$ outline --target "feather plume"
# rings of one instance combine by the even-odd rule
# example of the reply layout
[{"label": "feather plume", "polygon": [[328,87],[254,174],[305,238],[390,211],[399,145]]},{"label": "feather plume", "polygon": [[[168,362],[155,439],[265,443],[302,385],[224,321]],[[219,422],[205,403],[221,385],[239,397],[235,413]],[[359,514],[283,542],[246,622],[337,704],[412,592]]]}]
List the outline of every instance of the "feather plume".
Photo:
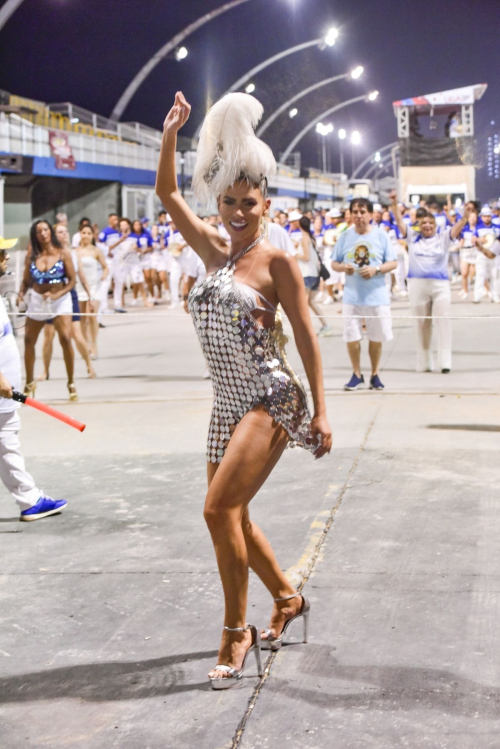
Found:
[{"label": "feather plume", "polygon": [[201,129],[193,178],[193,188],[196,196],[200,202],[208,204],[212,198],[218,198],[231,185],[241,177],[247,178],[250,182],[258,184],[263,180],[272,177],[276,170],[276,163],[271,149],[255,135],[254,130],[263,115],[263,106],[255,97],[244,93],[230,93],[217,102],[209,111]]}]

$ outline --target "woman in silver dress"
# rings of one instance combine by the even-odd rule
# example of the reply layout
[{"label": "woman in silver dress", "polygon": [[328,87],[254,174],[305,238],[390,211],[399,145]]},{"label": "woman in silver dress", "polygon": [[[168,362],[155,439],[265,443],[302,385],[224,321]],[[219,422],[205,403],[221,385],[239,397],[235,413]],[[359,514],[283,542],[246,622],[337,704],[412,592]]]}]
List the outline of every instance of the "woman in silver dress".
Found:
[{"label": "woman in silver dress", "polygon": [[[207,268],[206,279],[190,291],[189,306],[210,373],[214,390],[214,403],[208,438],[208,486],[204,514],[214,545],[225,598],[224,627],[217,665],[209,674],[213,689],[232,688],[241,678],[247,655],[254,650],[260,671],[261,636],[254,626],[246,624],[248,570],[251,566],[275,599],[270,624],[261,637],[269,648],[278,650],[290,621],[303,618],[305,640],[310,604],[286,579],[263,532],[250,520],[248,505],[263,484],[289,444],[307,448],[318,458],[331,451],[332,438],[325,407],[321,359],[317,339],[311,322],[302,277],[295,259],[264,239],[263,222],[268,215],[267,179],[276,167],[271,150],[253,134],[263,110],[259,102],[248,94],[230,94],[217,103],[208,114],[201,132],[193,184],[200,201],[216,198],[223,223],[231,240],[229,245],[214,228],[195,215],[178,191],[175,160],[177,132],[187,121],[191,107],[179,92],[165,122],[156,186],[157,193],[185,240],[199,255]],[[285,339],[275,310],[281,304],[291,324],[312,392],[314,411],[310,417],[304,389],[287,362],[283,346]]]}]

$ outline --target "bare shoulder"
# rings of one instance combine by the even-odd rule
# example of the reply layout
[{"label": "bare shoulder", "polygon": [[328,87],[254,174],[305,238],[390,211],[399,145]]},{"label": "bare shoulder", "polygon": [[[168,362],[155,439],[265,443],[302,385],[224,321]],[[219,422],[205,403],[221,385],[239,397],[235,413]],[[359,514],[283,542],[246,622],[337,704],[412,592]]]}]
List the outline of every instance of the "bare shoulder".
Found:
[{"label": "bare shoulder", "polygon": [[276,247],[268,243],[266,250],[270,254],[269,265],[270,270],[272,277],[276,274],[281,275],[284,273],[293,273],[293,271],[297,269],[297,263],[294,257],[284,250]]}]

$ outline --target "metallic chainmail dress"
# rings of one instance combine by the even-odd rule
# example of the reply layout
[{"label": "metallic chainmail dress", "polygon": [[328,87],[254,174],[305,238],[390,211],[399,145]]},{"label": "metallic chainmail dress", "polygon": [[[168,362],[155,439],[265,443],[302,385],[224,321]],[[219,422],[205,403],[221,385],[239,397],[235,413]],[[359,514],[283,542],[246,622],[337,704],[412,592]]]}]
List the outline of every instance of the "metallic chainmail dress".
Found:
[{"label": "metallic chainmail dress", "polygon": [[312,436],[310,427],[311,419],[303,386],[287,362],[284,346],[287,340],[283,332],[280,321],[276,319],[270,328],[263,327],[253,316],[254,306],[234,278],[236,262],[259,242],[261,238],[191,289],[189,296],[189,307],[211,377],[214,393],[214,400],[207,445],[207,461],[213,463],[220,463],[236,426],[247,412],[258,405],[262,405],[275,421],[284,427],[290,438],[289,446],[299,445],[315,453],[320,443]]}]

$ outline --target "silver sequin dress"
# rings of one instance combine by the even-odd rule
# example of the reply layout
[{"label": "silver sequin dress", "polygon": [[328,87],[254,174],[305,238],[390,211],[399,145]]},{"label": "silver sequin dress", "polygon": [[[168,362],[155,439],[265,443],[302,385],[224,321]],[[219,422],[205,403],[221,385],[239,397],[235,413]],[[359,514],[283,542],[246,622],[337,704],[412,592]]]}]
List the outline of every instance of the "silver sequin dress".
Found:
[{"label": "silver sequin dress", "polygon": [[235,263],[250,249],[249,247],[192,289],[189,295],[189,308],[209,370],[214,390],[214,400],[207,445],[207,461],[220,464],[235,427],[247,412],[259,404],[286,430],[290,438],[289,446],[299,445],[313,452],[320,446],[310,430],[311,419],[303,386],[287,362],[284,346],[286,340],[279,319],[269,328],[265,328],[254,318],[251,304],[234,279]]}]

